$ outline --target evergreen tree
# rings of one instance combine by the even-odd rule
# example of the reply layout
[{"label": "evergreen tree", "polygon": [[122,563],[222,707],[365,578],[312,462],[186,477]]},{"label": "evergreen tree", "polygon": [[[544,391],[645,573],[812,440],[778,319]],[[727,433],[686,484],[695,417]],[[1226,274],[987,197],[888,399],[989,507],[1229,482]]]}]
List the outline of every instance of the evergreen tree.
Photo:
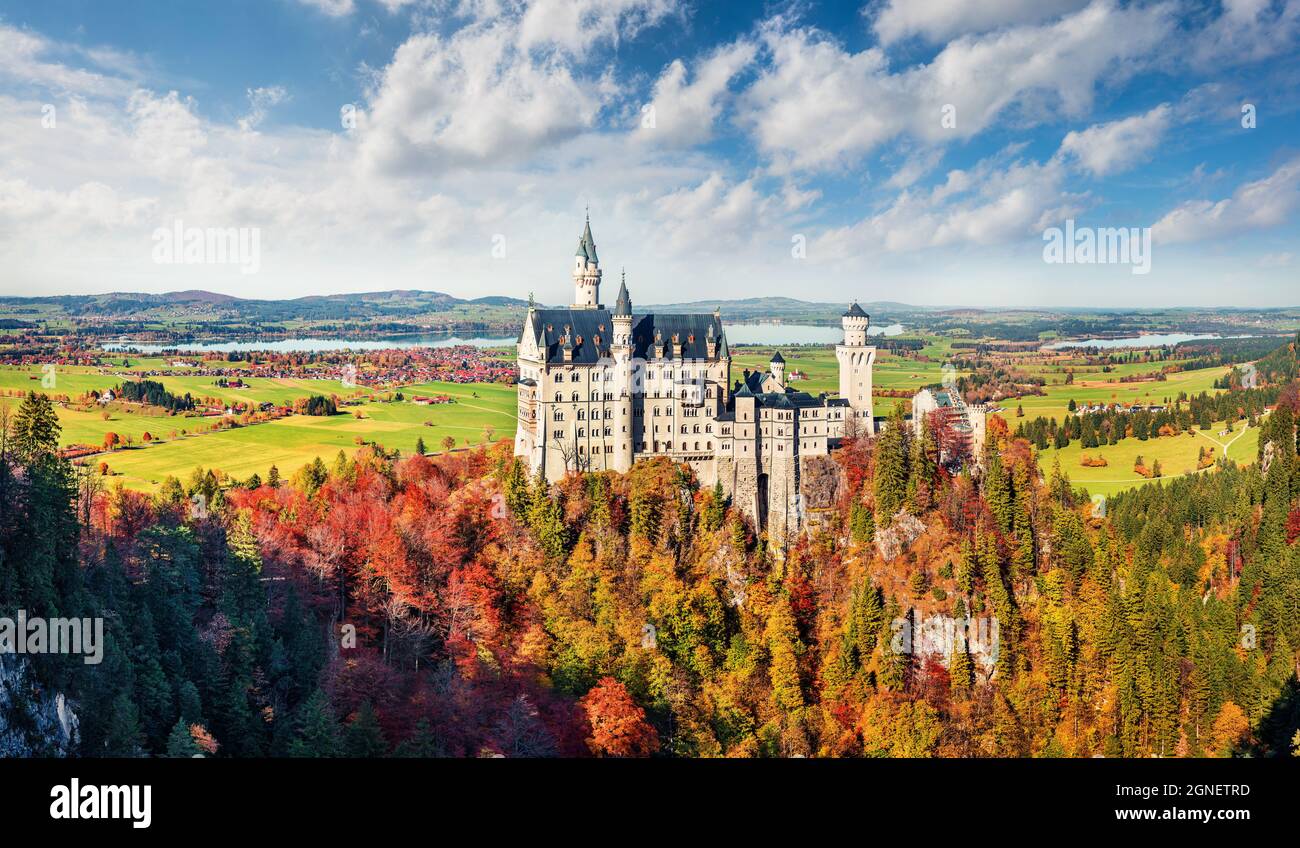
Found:
[{"label": "evergreen tree", "polygon": [[875,453],[874,486],[876,509],[876,525],[888,527],[894,515],[904,506],[908,487],[908,431],[901,404],[896,404],[888,422],[876,441]]},{"label": "evergreen tree", "polygon": [[345,731],[343,747],[347,757],[358,758],[377,758],[385,756],[389,750],[376,716],[369,702],[364,702]]}]

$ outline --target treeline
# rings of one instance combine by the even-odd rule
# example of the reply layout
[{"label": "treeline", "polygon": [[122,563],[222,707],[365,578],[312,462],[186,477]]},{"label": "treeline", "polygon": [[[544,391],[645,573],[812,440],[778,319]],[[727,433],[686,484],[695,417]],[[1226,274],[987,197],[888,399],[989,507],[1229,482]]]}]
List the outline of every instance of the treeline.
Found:
[{"label": "treeline", "polygon": [[132,402],[147,404],[164,408],[174,413],[193,410],[197,404],[188,392],[183,396],[176,395],[167,390],[162,383],[149,380],[127,381],[116,388],[116,396],[120,399]]},{"label": "treeline", "polygon": [[[1130,409],[1117,405],[1094,411],[1086,411],[1067,417],[1061,422],[1041,416],[1019,424],[1014,432],[1017,437],[1026,439],[1038,449],[1064,448],[1077,439],[1084,449],[1113,445],[1126,438],[1135,438],[1142,441],[1163,436],[1179,435],[1195,428],[1208,432],[1216,422],[1232,423],[1243,420],[1253,427],[1270,405],[1277,402],[1282,390],[1278,385],[1258,389],[1240,389],[1214,394],[1204,392],[1191,398],[1181,393],[1174,403],[1160,409],[1138,408]],[[1067,408],[1073,413],[1079,408],[1072,398]]]}]

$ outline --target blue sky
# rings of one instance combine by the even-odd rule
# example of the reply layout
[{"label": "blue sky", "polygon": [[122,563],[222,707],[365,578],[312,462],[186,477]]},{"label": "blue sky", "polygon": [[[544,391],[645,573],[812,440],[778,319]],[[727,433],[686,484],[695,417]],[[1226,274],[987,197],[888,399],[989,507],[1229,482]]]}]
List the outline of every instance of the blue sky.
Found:
[{"label": "blue sky", "polygon": [[[586,207],[610,281],[624,268],[636,303],[766,295],[977,306],[1296,305],[1300,262],[1300,0],[1119,2],[1115,0],[875,0],[869,3],[686,3],[670,0],[232,0],[221,4],[124,2],[0,2],[0,249],[0,294],[207,289],[254,298],[417,287],[466,296],[534,293],[541,302],[568,302],[572,251]],[[1043,260],[1044,231],[1069,219],[1079,228],[1151,228],[1150,273],[1122,264],[1049,264]],[[257,229],[261,239],[256,274],[229,263],[159,264],[155,232],[183,227]],[[1254,107],[1255,127],[1242,127],[1244,104]]]}]

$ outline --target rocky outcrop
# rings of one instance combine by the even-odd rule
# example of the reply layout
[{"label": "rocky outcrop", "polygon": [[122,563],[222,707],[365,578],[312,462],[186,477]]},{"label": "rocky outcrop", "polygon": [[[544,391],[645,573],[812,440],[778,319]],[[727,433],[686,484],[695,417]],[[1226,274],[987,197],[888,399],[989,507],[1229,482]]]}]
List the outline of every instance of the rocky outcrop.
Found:
[{"label": "rocky outcrop", "polygon": [[49,691],[36,680],[28,659],[0,653],[0,757],[63,757],[74,753],[79,743],[79,720],[62,692]]},{"label": "rocky outcrop", "polygon": [[886,562],[890,562],[900,554],[926,530],[926,525],[917,518],[909,514],[904,510],[900,510],[893,518],[888,528],[876,532],[875,545],[882,559]]}]

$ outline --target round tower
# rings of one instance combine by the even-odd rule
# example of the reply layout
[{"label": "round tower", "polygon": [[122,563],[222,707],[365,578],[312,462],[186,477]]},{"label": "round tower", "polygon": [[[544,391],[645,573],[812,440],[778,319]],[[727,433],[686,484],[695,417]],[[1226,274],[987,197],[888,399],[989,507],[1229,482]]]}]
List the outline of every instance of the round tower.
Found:
[{"label": "round tower", "polygon": [[839,396],[848,401],[850,409],[849,415],[856,420],[850,431],[868,435],[875,433],[872,400],[872,374],[876,350],[867,344],[867,332],[870,321],[869,316],[855,301],[841,318],[845,341],[835,349],[839,368]]},{"label": "round tower", "polygon": [[769,363],[771,373],[776,381],[783,390],[786,386],[785,371],[785,360],[779,351],[775,351]]},{"label": "round tower", "polygon": [[599,308],[599,289],[602,276],[588,217],[575,254],[575,263],[573,273],[575,289],[573,308]]},{"label": "round tower", "polygon": [[844,333],[844,346],[866,346],[867,332],[870,321],[869,316],[855,301],[842,317],[842,326]]}]

